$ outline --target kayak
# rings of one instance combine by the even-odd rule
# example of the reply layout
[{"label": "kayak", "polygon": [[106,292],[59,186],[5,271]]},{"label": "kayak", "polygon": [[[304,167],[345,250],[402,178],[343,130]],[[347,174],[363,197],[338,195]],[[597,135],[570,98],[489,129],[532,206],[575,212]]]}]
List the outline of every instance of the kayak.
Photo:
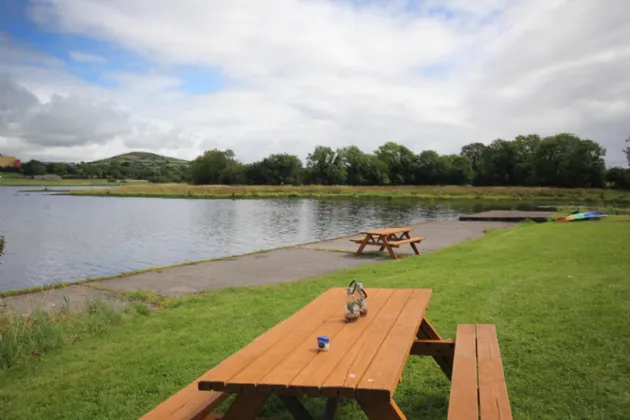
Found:
[{"label": "kayak", "polygon": [[585,212],[581,213],[577,213],[555,219],[561,222],[594,220],[599,220],[607,216],[605,213],[599,212]]}]

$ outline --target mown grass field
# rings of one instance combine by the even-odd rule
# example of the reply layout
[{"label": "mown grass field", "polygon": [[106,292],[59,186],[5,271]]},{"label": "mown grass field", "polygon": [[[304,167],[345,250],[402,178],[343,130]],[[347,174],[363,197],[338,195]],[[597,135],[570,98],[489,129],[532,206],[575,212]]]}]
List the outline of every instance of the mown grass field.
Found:
[{"label": "mown grass field", "polygon": [[184,184],[152,184],[150,185],[135,185],[125,186],[109,191],[79,190],[71,192],[75,195],[97,195],[127,197],[199,198],[332,198],[336,197],[351,198],[396,198],[463,199],[524,200],[559,201],[568,202],[630,203],[630,191],[623,191],[596,189],[572,189],[533,187],[484,187],[462,186],[390,186],[382,187],[328,186],[235,186],[219,185],[195,186]]},{"label": "mown grass field", "polygon": [[[0,373],[0,419],[135,419],[330,287],[346,286],[352,278],[361,280],[367,287],[404,287],[433,288],[434,295],[427,315],[444,337],[453,337],[458,323],[496,323],[514,419],[626,419],[630,417],[630,280],[630,218],[620,217],[598,222],[529,224],[510,229],[490,231],[485,237],[460,244],[427,255],[345,270],[307,281],[272,286],[222,290],[169,302],[166,308],[145,317],[135,317],[97,332],[87,332],[56,349],[37,357],[32,356],[15,367]],[[431,359],[411,357],[404,372],[395,399],[409,419],[446,419],[450,383]],[[271,397],[260,416],[289,419],[278,400]],[[340,419],[363,419],[355,403],[349,402],[342,405]],[[323,409],[323,401],[309,399],[307,404],[314,411]]]}]

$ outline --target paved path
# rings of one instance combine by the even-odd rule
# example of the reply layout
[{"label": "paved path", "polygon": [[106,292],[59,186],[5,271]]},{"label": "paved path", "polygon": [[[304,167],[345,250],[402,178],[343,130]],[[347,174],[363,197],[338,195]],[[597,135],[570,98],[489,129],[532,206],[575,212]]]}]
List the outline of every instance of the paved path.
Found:
[{"label": "paved path", "polygon": [[[288,282],[320,276],[341,269],[392,260],[388,257],[370,256],[370,249],[366,249],[366,255],[359,257],[354,255],[358,245],[349,241],[352,236],[289,248],[279,249],[214,261],[176,267],[52,290],[5,298],[0,301],[0,310],[10,308],[25,314],[38,306],[47,309],[61,308],[67,300],[72,308],[83,308],[91,299],[101,298],[119,305],[124,304],[124,297],[120,292],[149,291],[161,296],[176,297],[227,287],[238,287]],[[424,254],[447,246],[483,235],[486,229],[511,227],[513,223],[490,222],[430,221],[413,225],[412,236],[421,236],[426,238],[421,245],[421,253]],[[404,246],[395,251],[400,255],[413,254],[410,247]],[[369,247],[374,253],[377,247]]]}]

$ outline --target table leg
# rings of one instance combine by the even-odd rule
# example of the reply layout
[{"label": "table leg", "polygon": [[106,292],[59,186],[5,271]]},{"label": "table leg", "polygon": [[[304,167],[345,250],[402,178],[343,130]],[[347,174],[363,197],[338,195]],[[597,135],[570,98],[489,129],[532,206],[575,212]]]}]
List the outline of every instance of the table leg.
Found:
[{"label": "table leg", "polygon": [[382,240],[383,245],[388,251],[393,260],[397,260],[398,258],[393,249],[389,244],[387,238],[388,237],[382,237],[383,242]]},{"label": "table leg", "polygon": [[397,405],[393,400],[387,401],[382,401],[366,398],[359,398],[357,401],[367,416],[369,420],[406,420],[406,416],[401,411]]},{"label": "table leg", "polygon": [[[443,340],[439,334],[429,321],[424,317],[417,334],[417,338],[423,340]],[[442,355],[434,355],[433,357],[436,362],[447,376],[449,380],[451,379],[453,363],[453,354],[444,354]]]},{"label": "table leg", "polygon": [[362,254],[370,239],[372,239],[372,237],[370,234],[366,234],[365,238],[364,239],[356,253],[357,256],[363,255]]},{"label": "table leg", "polygon": [[[419,251],[415,243],[410,243],[410,245],[416,255],[420,255]],[[411,239],[409,232],[404,232],[401,239]]]},{"label": "table leg", "polygon": [[313,418],[310,414],[302,404],[297,397],[291,396],[279,395],[279,397],[283,402],[286,407],[295,420],[313,420]]},{"label": "table leg", "polygon": [[329,398],[327,399],[326,408],[324,419],[325,420],[334,420],[336,416],[337,411],[339,404],[339,400],[340,399],[332,397],[334,398]]},{"label": "table leg", "polygon": [[238,394],[222,418],[224,420],[254,420],[256,415],[269,395],[264,394],[252,393],[250,394]]}]

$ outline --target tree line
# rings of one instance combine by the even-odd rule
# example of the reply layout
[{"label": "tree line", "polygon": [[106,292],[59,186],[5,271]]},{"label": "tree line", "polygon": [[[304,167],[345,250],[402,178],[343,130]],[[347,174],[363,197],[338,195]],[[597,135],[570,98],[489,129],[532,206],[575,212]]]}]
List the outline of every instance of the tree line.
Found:
[{"label": "tree line", "polygon": [[[607,169],[605,163],[606,150],[596,142],[568,133],[563,133],[543,138],[537,135],[518,136],[513,140],[497,139],[488,145],[473,143],[464,146],[459,154],[441,155],[434,151],[415,153],[405,146],[392,142],[387,142],[371,153],[365,153],[355,146],[335,150],[326,146],[317,146],[307,157],[304,163],[295,155],[282,153],[271,155],[254,163],[240,163],[232,150],[209,150],[191,162],[191,183],[197,184],[299,185],[304,184],[333,185],[465,185],[470,184],[480,186],[537,186],[601,188],[605,187],[630,189],[630,169],[620,168]],[[630,165],[630,149],[627,153]]]},{"label": "tree line", "polygon": [[57,175],[65,179],[108,179],[113,181],[131,179],[146,180],[157,183],[166,183],[173,182],[177,183],[190,181],[190,169],[188,164],[174,164],[166,162],[154,162],[149,164],[131,161],[120,162],[116,161],[71,163],[51,162],[47,163],[36,160],[31,160],[22,164],[20,168],[9,168],[5,170],[16,172],[22,172],[25,176],[48,175]]},{"label": "tree line", "polygon": [[[53,162],[47,163],[32,160],[23,164],[20,169],[7,168],[6,171],[19,171],[28,176],[54,174],[66,178],[125,180],[140,179],[158,183],[173,182],[186,182],[194,184],[289,185],[317,184],[322,185],[456,185],[499,186],[544,186],[630,189],[630,169],[618,167],[607,169],[604,160],[607,151],[596,142],[566,132],[543,138],[537,135],[518,136],[512,140],[497,139],[489,144],[473,143],[464,146],[459,154],[440,154],[430,150],[416,153],[405,146],[394,142],[387,142],[369,154],[354,146],[336,149],[319,145],[302,161],[298,156],[284,153],[273,154],[257,162],[241,163],[232,150],[209,150],[188,164],[175,164],[167,162],[146,163],[114,160],[73,164]],[[630,146],[624,150],[630,166]],[[625,141],[630,144],[630,137]]]}]

